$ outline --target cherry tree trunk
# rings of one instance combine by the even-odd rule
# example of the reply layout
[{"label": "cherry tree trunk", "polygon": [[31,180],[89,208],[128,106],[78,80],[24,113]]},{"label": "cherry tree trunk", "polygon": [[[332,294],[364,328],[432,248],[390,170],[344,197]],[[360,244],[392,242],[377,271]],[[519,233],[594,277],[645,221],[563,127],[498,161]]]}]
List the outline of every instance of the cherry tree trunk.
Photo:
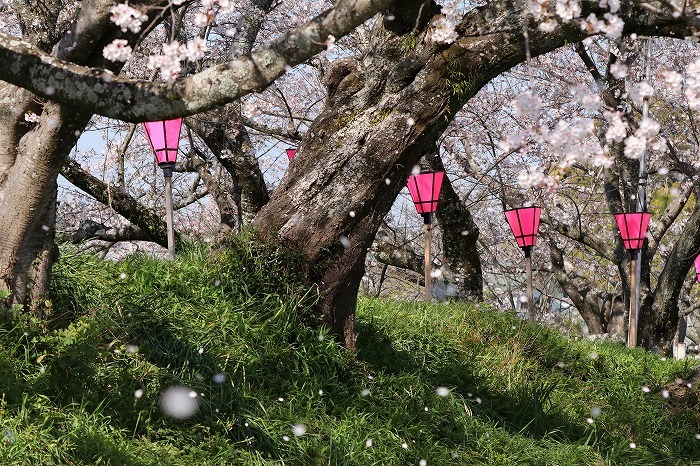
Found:
[{"label": "cherry tree trunk", "polygon": [[[48,290],[48,280],[55,251],[53,240],[57,178],[67,156],[92,116],[91,105],[78,106],[46,101],[10,84],[0,82],[0,291],[10,291],[9,303],[26,304],[29,298],[38,299]],[[51,51],[56,58],[96,67],[106,67],[117,73],[122,65],[106,62],[102,54],[103,47],[113,40],[118,31],[109,21],[111,3],[107,2],[85,2],[74,21],[62,37],[45,32],[55,30],[55,19],[60,2],[49,3],[46,11],[56,13],[43,15],[44,9],[29,9],[24,12],[28,25],[25,32],[29,40],[45,51]],[[36,121],[27,121],[28,111],[36,115]],[[41,76],[34,75],[26,78],[40,80]]]},{"label": "cherry tree trunk", "polygon": [[[483,278],[480,258],[477,243],[479,235],[479,230],[470,212],[460,198],[448,177],[444,178],[439,199],[439,207],[436,213],[437,221],[442,233],[443,252],[448,268],[447,273],[449,278],[455,282],[455,292],[452,296],[457,299],[477,301],[483,301]],[[439,156],[434,152],[425,157],[432,170],[439,171],[445,171],[444,166]]]},{"label": "cherry tree trunk", "polygon": [[687,277],[700,246],[700,206],[696,206],[683,231],[673,247],[666,261],[664,268],[658,278],[653,294],[642,297],[640,306],[638,338],[641,346],[651,349],[663,354],[670,354],[679,319],[679,298],[684,282]]},{"label": "cherry tree trunk", "polygon": [[[302,253],[309,264],[311,279],[319,286],[321,297],[318,310],[322,320],[345,345],[351,348],[355,345],[354,311],[366,253],[382,220],[405,184],[412,168],[434,143],[460,108],[489,80],[523,60],[525,53],[520,26],[520,11],[509,7],[488,5],[474,10],[465,17],[459,29],[464,38],[450,46],[436,44],[416,32],[422,29],[414,20],[402,25],[397,17],[375,24],[368,53],[359,60],[350,59],[334,61],[326,76],[328,95],[325,109],[312,125],[283,179],[268,203],[255,218],[254,223],[264,234]],[[539,54],[562,45],[568,34],[537,37],[531,53]],[[569,38],[580,38],[581,31],[571,28]]]}]

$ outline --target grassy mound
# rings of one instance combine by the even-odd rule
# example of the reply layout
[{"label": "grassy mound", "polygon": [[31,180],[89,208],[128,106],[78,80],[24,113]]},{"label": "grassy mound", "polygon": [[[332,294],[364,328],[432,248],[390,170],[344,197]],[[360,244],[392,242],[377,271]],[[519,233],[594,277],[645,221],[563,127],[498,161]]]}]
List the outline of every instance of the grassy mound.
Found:
[{"label": "grassy mound", "polygon": [[[498,311],[462,305],[421,305],[361,299],[358,311],[359,351],[355,355],[338,347],[325,331],[313,330],[299,322],[312,320],[310,309],[317,298],[313,287],[297,282],[301,264],[292,254],[242,238],[225,251],[214,254],[201,245],[189,246],[173,264],[137,255],[116,263],[67,251],[55,269],[52,300],[53,312],[47,327],[17,316],[0,330],[0,429],[3,433],[0,464],[255,465],[429,465],[456,464],[481,465],[700,465],[698,390],[675,382],[690,377],[693,365],[660,359],[641,350],[628,351],[620,346],[573,341]],[[185,387],[176,407],[195,406],[196,413],[166,412],[171,402],[162,394],[171,387]]]}]

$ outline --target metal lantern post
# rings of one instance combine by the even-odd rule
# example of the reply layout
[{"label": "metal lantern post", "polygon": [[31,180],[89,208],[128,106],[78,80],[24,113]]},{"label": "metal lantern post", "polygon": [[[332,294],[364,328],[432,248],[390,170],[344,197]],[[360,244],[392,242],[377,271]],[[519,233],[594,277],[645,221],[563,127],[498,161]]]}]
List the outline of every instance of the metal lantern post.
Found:
[{"label": "metal lantern post", "polygon": [[297,148],[286,148],[285,151],[287,155],[289,160],[291,161],[294,156],[295,156]]},{"label": "metal lantern post", "polygon": [[175,260],[174,244],[175,240],[173,223],[172,176],[173,170],[175,166],[179,143],[182,120],[182,118],[172,120],[143,123],[143,128],[156,159],[163,172],[165,184],[165,193],[166,215],[168,250],[168,259]]},{"label": "metal lantern post", "polygon": [[432,221],[432,213],[436,211],[441,187],[445,172],[429,172],[410,176],[408,182],[408,188],[416,208],[417,212],[423,216],[425,227],[425,253],[424,257],[425,263],[424,267],[425,279],[425,296],[426,302],[431,302],[431,259],[430,252]]},{"label": "metal lantern post", "polygon": [[637,341],[638,302],[636,298],[639,286],[637,272],[637,267],[638,253],[643,247],[644,242],[650,217],[650,212],[630,212],[615,214],[616,222],[626,250],[630,251],[631,258],[630,269],[630,307],[629,316],[628,347],[636,347]]},{"label": "metal lantern post", "polygon": [[531,249],[536,243],[540,220],[541,208],[536,206],[530,206],[507,210],[504,213],[518,245],[523,250],[525,255],[526,277],[528,316],[529,320],[535,320],[532,277]]}]

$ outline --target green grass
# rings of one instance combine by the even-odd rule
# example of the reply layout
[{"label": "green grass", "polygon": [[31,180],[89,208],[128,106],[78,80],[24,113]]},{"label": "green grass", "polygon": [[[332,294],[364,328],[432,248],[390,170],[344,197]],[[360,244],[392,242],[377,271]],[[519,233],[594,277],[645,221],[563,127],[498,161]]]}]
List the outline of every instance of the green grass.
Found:
[{"label": "green grass", "polygon": [[[38,323],[17,310],[5,313],[0,335],[0,464],[227,465],[418,465],[423,458],[430,465],[700,465],[698,390],[676,387],[675,379],[689,377],[694,367],[688,362],[664,361],[641,350],[630,351],[618,345],[573,341],[504,313],[463,304],[427,305],[360,299],[358,311],[359,351],[351,354],[336,345],[325,331],[312,329],[315,288],[295,280],[304,269],[297,257],[278,248],[257,244],[246,235],[223,251],[213,252],[201,245],[188,245],[173,264],[137,255],[117,263],[66,251],[55,268],[52,295],[53,312],[48,323]],[[158,406],[161,393],[172,385],[183,385],[198,393],[199,411],[189,419],[178,420],[167,417]],[[305,425],[304,436],[294,436],[293,425]],[[439,386],[450,391],[445,397],[437,393]],[[668,399],[660,394],[670,387]]]}]

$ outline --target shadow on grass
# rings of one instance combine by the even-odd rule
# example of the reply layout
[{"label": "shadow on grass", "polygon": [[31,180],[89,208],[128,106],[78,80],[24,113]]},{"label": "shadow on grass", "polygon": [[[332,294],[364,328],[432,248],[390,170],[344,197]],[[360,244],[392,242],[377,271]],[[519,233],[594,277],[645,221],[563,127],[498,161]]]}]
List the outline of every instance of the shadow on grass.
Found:
[{"label": "shadow on grass", "polygon": [[[465,359],[449,340],[440,338],[435,335],[425,335],[425,340],[412,343],[423,344],[431,349],[439,348],[439,358],[420,360],[415,356],[421,352],[413,347],[411,351],[397,350],[392,343],[391,337],[379,326],[366,322],[358,322],[358,357],[378,372],[393,374],[414,374],[430,386],[436,387],[443,386],[451,387],[453,395],[457,394],[472,406],[473,415],[486,423],[495,424],[513,433],[535,438],[552,437],[553,436],[575,441],[585,439],[585,431],[581,426],[570,423],[567,419],[550,401],[550,396],[556,388],[556,384],[552,382],[539,384],[535,382],[526,386],[521,386],[505,393],[495,393],[489,390],[485,380],[475,375],[477,371],[474,363]],[[455,425],[454,430],[459,430],[459,426]]]}]

